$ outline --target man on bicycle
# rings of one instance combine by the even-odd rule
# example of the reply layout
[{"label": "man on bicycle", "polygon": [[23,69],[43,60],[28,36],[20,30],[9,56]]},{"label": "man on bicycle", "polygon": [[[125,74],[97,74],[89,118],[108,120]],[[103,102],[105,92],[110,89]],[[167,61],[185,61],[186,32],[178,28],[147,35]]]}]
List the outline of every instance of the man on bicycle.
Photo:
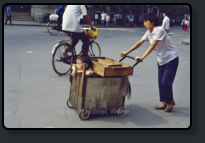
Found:
[{"label": "man on bicycle", "polygon": [[62,23],[62,17],[65,10],[65,8],[63,8],[67,5],[62,5],[58,7],[56,11],[56,15],[60,16],[58,18],[58,26],[57,24],[58,28]]},{"label": "man on bicycle", "polygon": [[[80,39],[83,43],[82,48],[82,54],[88,54],[89,48],[89,44],[90,40],[85,33],[79,23],[81,14],[83,14],[84,15],[87,22],[91,27],[91,29],[96,30],[96,29],[92,24],[88,15],[87,16],[87,11],[85,5],[67,5],[67,6],[64,13],[63,17],[62,30],[67,31],[72,33],[71,46],[72,47],[74,48]],[[69,47],[67,47],[63,53],[66,56],[68,52]]]}]

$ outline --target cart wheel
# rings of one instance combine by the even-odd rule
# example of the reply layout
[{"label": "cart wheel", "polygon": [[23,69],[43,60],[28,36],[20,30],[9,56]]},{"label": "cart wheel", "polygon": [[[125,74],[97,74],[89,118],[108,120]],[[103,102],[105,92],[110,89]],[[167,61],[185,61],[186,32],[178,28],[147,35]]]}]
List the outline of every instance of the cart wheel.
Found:
[{"label": "cart wheel", "polygon": [[69,101],[69,98],[67,101],[67,105],[69,108],[73,108],[73,107]]},{"label": "cart wheel", "polygon": [[125,108],[123,107],[119,108],[119,110],[117,112],[117,113],[120,117],[124,117],[126,114],[127,113]]},{"label": "cart wheel", "polygon": [[81,110],[79,114],[79,118],[82,120],[85,120],[89,118],[90,114],[90,113],[89,109],[85,108]]}]

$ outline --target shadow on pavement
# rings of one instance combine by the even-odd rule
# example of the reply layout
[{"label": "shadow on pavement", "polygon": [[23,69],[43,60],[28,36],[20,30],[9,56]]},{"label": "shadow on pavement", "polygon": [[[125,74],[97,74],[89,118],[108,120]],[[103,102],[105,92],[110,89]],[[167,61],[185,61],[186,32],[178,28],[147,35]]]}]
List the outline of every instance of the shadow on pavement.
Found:
[{"label": "shadow on pavement", "polygon": [[[150,126],[154,126],[164,124],[168,121],[162,118],[162,117],[155,114],[151,112],[145,108],[142,107],[138,105],[129,105],[125,106],[125,107],[127,111],[128,109],[129,113],[123,117],[120,117],[116,114],[109,113],[109,115],[91,115],[89,119],[85,121],[91,122],[95,120],[100,121],[102,121],[107,122],[105,121],[114,122],[118,122],[122,124],[127,124],[127,122],[131,122],[130,124],[128,127],[128,128],[137,127],[144,126],[142,127]],[[137,126],[130,126],[130,125],[135,124]],[[160,111],[158,112],[162,112],[164,111]]]},{"label": "shadow on pavement", "polygon": [[[169,113],[164,112],[166,111],[160,110],[155,110],[153,107],[153,111],[149,111],[150,109],[145,108],[138,105],[126,105],[125,107],[129,112],[130,113],[124,116],[125,117],[120,117],[116,114],[114,114],[110,112],[109,113],[108,115],[97,115],[95,114],[91,115],[89,119],[88,120],[84,120],[83,122],[87,122],[100,121],[107,122],[110,124],[114,123],[118,123],[123,124],[118,127],[121,128],[141,128],[139,127],[146,128],[146,127],[149,128],[155,126],[159,126],[160,128],[168,122],[170,122],[167,120],[163,118],[165,117],[169,117],[173,118],[180,117],[190,117],[190,110],[189,108],[177,107],[175,108],[174,106],[173,112]],[[127,126],[125,127],[124,125],[126,124]],[[118,126],[114,127],[117,128]]]}]

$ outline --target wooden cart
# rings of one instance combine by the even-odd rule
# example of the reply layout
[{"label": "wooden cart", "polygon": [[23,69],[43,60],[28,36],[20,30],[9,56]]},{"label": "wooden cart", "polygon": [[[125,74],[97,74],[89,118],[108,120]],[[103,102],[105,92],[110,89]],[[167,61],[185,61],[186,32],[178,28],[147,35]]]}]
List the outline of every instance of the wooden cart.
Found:
[{"label": "wooden cart", "polygon": [[[126,58],[124,57],[119,61],[115,61],[108,58],[102,57],[94,57],[92,58],[91,58],[93,62],[93,69],[95,73],[93,76],[85,76],[85,63],[84,65],[83,72],[81,73],[77,73],[75,77],[74,78],[70,76],[70,81],[71,83],[69,99],[67,100],[67,104],[69,108],[73,107],[78,111],[80,119],[84,120],[89,118],[89,117],[92,113],[93,110],[102,112],[101,113],[101,114],[105,113],[110,110],[115,110],[117,114],[121,117],[123,117],[126,113],[126,111],[124,107],[125,100],[125,96],[122,95],[120,91],[120,87],[123,76],[128,75],[132,75],[133,71],[133,67],[139,63],[140,62],[137,62],[132,66],[127,65],[119,62]],[[125,56],[133,59],[135,58],[128,56],[127,56]],[[107,62],[103,65],[102,62]],[[112,75],[114,71],[115,75]],[[100,61],[103,60],[104,58],[104,61]]]}]

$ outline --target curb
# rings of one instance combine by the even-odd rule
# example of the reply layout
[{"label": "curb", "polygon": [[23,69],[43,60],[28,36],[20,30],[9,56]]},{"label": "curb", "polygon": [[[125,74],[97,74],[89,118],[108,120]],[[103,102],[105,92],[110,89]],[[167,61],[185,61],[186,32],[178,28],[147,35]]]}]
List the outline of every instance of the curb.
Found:
[{"label": "curb", "polygon": [[181,42],[182,45],[190,45],[190,39],[183,39]]}]

